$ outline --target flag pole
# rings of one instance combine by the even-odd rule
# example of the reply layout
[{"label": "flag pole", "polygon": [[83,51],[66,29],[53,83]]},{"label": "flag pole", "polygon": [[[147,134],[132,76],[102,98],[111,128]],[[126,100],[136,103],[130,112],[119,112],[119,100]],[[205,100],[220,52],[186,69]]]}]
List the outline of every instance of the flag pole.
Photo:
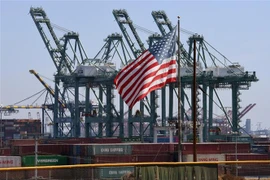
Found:
[{"label": "flag pole", "polygon": [[178,161],[181,162],[182,162],[182,129],[181,112],[181,84],[180,67],[180,56],[181,52],[180,47],[181,46],[180,41],[180,16],[178,16],[178,48],[178,140]]},{"label": "flag pole", "polygon": [[193,50],[194,56],[193,73],[193,89],[192,93],[193,101],[192,105],[193,109],[193,161],[196,162],[197,162],[197,151],[196,147],[197,135],[197,130],[196,132],[197,127],[196,123],[197,119],[197,114],[196,97],[197,86],[196,79],[196,65],[197,67],[196,62],[196,41],[194,38],[194,52]]}]

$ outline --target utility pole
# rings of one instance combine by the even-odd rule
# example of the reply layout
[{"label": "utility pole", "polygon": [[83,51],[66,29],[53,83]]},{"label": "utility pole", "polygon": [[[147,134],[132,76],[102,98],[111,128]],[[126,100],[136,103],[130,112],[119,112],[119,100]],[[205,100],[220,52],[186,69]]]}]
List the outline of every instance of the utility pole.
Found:
[{"label": "utility pole", "polygon": [[194,38],[194,55],[193,59],[194,57],[193,70],[193,86],[192,93],[193,101],[192,105],[193,111],[192,110],[193,114],[193,161],[196,162],[197,160],[196,143],[197,137],[197,133],[196,131],[197,127],[196,123],[197,119],[197,114],[196,97],[197,86],[196,79],[196,65],[197,67],[196,62],[196,41]]},{"label": "utility pole", "polygon": [[180,16],[178,16],[178,140],[178,161],[181,162],[182,162],[182,129],[181,112],[181,83],[180,68],[181,59],[180,61],[181,54],[180,46]]}]

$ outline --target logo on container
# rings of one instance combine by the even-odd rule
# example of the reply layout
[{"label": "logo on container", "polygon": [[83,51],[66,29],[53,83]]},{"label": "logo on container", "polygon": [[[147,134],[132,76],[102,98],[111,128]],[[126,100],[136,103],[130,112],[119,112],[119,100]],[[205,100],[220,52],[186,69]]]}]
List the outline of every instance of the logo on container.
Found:
[{"label": "logo on container", "polygon": [[13,164],[14,163],[13,160],[2,160],[1,162],[0,160],[0,164]]}]

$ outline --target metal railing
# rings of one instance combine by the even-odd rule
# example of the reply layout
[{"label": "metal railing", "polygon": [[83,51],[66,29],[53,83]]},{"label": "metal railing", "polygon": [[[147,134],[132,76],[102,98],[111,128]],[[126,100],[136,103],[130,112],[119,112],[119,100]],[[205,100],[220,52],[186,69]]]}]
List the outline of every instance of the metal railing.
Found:
[{"label": "metal railing", "polygon": [[108,180],[171,180],[180,179],[187,180],[185,179],[208,180],[214,180],[219,178],[217,177],[228,176],[232,176],[237,174],[242,177],[253,176],[251,177],[256,177],[262,180],[265,177],[270,177],[270,160],[264,160],[260,161],[235,161],[201,162],[160,162],[138,163],[124,163],[102,164],[86,164],[74,165],[52,166],[22,167],[0,168],[0,180],[34,180],[32,179],[41,180],[101,180],[99,179]]}]

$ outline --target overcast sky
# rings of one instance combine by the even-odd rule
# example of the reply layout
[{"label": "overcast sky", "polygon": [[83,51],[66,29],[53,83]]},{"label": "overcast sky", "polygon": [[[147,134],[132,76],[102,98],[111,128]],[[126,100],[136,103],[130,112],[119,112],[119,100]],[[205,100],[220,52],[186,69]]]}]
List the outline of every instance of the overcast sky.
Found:
[{"label": "overcast sky", "polygon": [[[249,117],[252,121],[252,128],[257,130],[259,123],[262,129],[266,128],[270,128],[270,119],[269,117],[270,107],[269,103],[270,99],[270,79],[270,60],[269,39],[270,25],[269,21],[270,13],[270,1],[22,1],[5,1],[1,0],[1,58],[0,103],[4,105],[11,105],[33,95],[43,89],[43,87],[34,76],[29,73],[29,69],[34,69],[44,77],[49,78],[45,81],[53,88],[55,84],[51,81],[56,70],[52,60],[29,13],[30,7],[41,7],[44,9],[52,23],[65,28],[79,33],[81,42],[89,57],[94,57],[104,44],[104,39],[109,35],[116,32],[121,33],[120,29],[116,22],[112,13],[113,9],[126,9],[129,15],[135,24],[154,32],[160,32],[151,15],[151,11],[164,10],[174,25],[177,25],[177,16],[181,16],[181,27],[204,36],[205,40],[209,43],[216,49],[223,54],[232,62],[237,62],[246,69],[244,71],[255,71],[259,81],[252,84],[249,90],[242,91],[241,100],[241,106],[244,107],[251,103],[256,103],[256,105],[247,115],[242,118],[243,122]],[[224,106],[231,107],[231,91],[227,90],[218,90],[220,97],[224,102]],[[27,118],[28,114],[28,110],[20,110],[19,115],[4,118],[18,117],[23,118]],[[144,42],[149,34],[138,29],[138,33]],[[183,33],[181,37],[181,41],[186,44],[187,36]],[[20,103],[20,105],[25,105],[33,103],[34,99]],[[59,38],[63,36],[65,32],[56,30]],[[40,99],[35,104],[42,104],[45,99]],[[220,113],[215,107],[215,113]],[[36,117],[35,111],[31,116]]]}]

